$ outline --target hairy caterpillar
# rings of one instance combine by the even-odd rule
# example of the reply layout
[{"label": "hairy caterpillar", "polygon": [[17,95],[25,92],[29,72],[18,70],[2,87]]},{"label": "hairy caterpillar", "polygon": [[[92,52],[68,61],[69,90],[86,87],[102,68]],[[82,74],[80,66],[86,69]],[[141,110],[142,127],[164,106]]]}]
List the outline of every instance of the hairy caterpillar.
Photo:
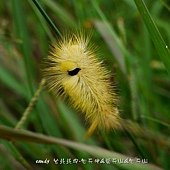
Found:
[{"label": "hairy caterpillar", "polygon": [[63,96],[67,96],[70,102],[73,107],[82,111],[85,115],[86,121],[87,119],[90,125],[87,134],[88,136],[92,134],[96,128],[108,130],[112,128],[115,129],[120,125],[119,120],[119,112],[117,106],[117,98],[112,85],[110,81],[110,74],[105,68],[102,63],[103,62],[98,61],[92,46],[89,45],[90,38],[84,36],[80,34],[73,34],[68,36],[67,36],[54,45],[52,50],[45,63],[46,63],[43,72],[46,79],[47,85],[56,95]]}]

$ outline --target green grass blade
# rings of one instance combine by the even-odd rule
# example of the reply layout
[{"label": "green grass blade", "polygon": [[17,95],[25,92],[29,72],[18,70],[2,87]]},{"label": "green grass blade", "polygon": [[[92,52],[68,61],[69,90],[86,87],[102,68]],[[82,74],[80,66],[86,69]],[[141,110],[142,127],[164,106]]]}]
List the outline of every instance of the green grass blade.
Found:
[{"label": "green grass blade", "polygon": [[72,134],[77,141],[81,141],[83,140],[83,136],[85,133],[85,128],[84,130],[82,126],[80,126],[80,122],[77,121],[79,121],[75,114],[76,113],[74,113],[70,110],[68,108],[64,103],[59,100],[57,100],[58,110],[60,111],[60,115],[63,120],[63,123],[64,121],[66,125],[67,123],[67,128],[69,128],[70,129],[68,133],[72,132],[71,133],[71,136]]},{"label": "green grass blade", "polygon": [[[114,152],[104,149],[103,148],[90,145],[87,145],[82,143],[74,142],[67,140],[59,138],[55,138],[50,136],[46,136],[41,134],[35,133],[29,131],[23,130],[14,130],[14,129],[3,126],[0,126],[0,137],[5,139],[18,140],[23,140],[29,142],[27,141],[38,143],[53,144],[57,144],[77,150],[81,151],[86,152],[96,157],[103,158],[108,158],[125,159],[123,160],[127,159],[127,156],[125,155]],[[151,169],[158,170],[162,169],[154,165],[147,163],[149,164],[140,164],[134,161],[133,163],[125,164],[118,164],[116,165],[122,168],[131,170],[132,169],[144,170]]]},{"label": "green grass blade", "polygon": [[47,0],[43,0],[43,3],[47,6],[48,6],[51,11],[53,11],[57,18],[58,18],[65,24],[70,27],[75,27],[76,23],[74,19],[69,12],[65,10],[60,4],[55,1],[55,2],[51,0],[45,1]]},{"label": "green grass blade", "polygon": [[22,40],[22,44],[20,44],[20,46],[21,52],[24,58],[25,67],[25,71],[26,73],[29,90],[30,95],[33,95],[33,78],[34,72],[33,61],[31,57],[31,43],[29,37],[27,24],[26,26],[26,17],[24,11],[22,7],[22,1],[20,0],[14,0],[12,1],[13,13],[15,15],[13,15],[15,30],[17,37],[18,38]]},{"label": "green grass blade", "polygon": [[8,142],[7,140],[7,142],[3,140],[3,141],[0,142],[5,146],[5,147],[11,154],[11,155],[15,156],[15,157],[25,168],[30,169],[31,168],[30,164],[26,161],[19,151],[12,142]]},{"label": "green grass blade", "polygon": [[14,77],[9,71],[2,67],[0,67],[0,82],[4,84],[9,88],[18,94],[20,94],[20,95],[25,97],[26,99],[28,96],[26,93],[24,86],[22,86],[21,82],[17,81],[15,77],[14,79]]},{"label": "green grass blade", "polygon": [[168,45],[166,44],[159,31],[147,8],[143,0],[134,0],[139,11],[142,17],[147,28],[152,40],[159,55],[167,70],[170,75],[170,53]]},{"label": "green grass blade", "polygon": [[118,46],[115,40],[111,34],[108,30],[106,24],[104,22],[96,20],[95,22],[94,20],[94,24],[96,28],[100,33],[104,39],[110,49],[110,50],[115,57],[115,58],[119,64],[120,69],[121,69],[124,74],[126,73],[126,69],[124,60],[124,56],[122,52]]},{"label": "green grass blade", "polygon": [[41,6],[39,2],[37,0],[33,0],[33,2],[37,8],[46,20],[49,24],[53,30],[56,34],[56,35],[60,35],[58,36],[62,37],[62,35],[51,19],[49,17],[47,14]]},{"label": "green grass blade", "polygon": [[[52,42],[53,40],[54,42],[54,38],[46,22],[43,17],[39,11],[37,11],[37,9],[33,2],[31,1],[33,0],[28,0],[28,2],[32,8],[35,13],[35,14],[39,20],[41,24],[40,26],[43,27],[46,33]],[[37,25],[39,25],[38,23]]]}]

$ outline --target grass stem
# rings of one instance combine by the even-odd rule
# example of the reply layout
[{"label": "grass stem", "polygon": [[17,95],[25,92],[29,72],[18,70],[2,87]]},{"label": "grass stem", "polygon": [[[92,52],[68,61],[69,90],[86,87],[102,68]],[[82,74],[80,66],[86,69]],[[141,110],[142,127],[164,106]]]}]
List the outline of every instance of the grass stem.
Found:
[{"label": "grass stem", "polygon": [[43,88],[45,83],[45,79],[42,79],[37,90],[34,95],[25,111],[24,112],[20,120],[15,127],[17,129],[23,128],[22,127],[28,118],[29,115],[37,102],[39,96]]}]

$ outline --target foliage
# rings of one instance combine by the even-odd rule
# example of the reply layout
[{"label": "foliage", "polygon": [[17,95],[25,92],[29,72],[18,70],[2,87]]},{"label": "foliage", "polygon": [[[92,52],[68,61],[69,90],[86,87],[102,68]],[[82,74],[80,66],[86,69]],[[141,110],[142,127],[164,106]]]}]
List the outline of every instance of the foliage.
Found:
[{"label": "foliage", "polygon": [[[0,104],[0,169],[42,169],[82,169],[86,170],[99,169],[160,169],[170,169],[170,143],[169,135],[170,125],[170,116],[169,112],[170,108],[170,81],[169,77],[170,59],[169,50],[170,38],[169,5],[167,1],[151,0],[147,1],[139,0],[106,1],[104,0],[88,1],[84,0],[76,1],[56,0],[41,0],[40,4],[55,24],[58,31],[48,25],[45,19],[35,5],[31,0],[24,1],[20,0],[0,1]],[[60,33],[82,27],[87,33],[93,31],[92,42],[98,46],[99,56],[104,62],[106,66],[112,73],[120,100],[119,105],[120,115],[123,119],[124,130],[120,130],[107,132],[98,132],[92,135],[88,140],[84,140],[84,135],[87,129],[86,123],[81,115],[69,105],[53,95],[39,85],[42,77],[41,72],[41,63],[44,57],[47,57],[50,46],[53,42],[57,42]],[[36,164],[36,160],[40,159],[44,160],[58,158],[84,159],[101,157],[106,158],[110,157],[123,159],[132,157],[145,158],[150,162],[146,165],[142,164],[94,164],[87,163],[57,165],[53,163],[45,164]],[[14,129],[24,112],[28,112],[29,109],[29,114],[23,127],[26,131]]]}]

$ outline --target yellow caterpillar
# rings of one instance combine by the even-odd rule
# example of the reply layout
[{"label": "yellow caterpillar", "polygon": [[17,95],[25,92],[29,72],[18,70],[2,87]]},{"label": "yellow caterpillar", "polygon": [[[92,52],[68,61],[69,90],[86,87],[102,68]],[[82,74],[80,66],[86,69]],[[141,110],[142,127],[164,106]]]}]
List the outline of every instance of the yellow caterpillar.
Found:
[{"label": "yellow caterpillar", "polygon": [[81,110],[85,115],[86,121],[87,119],[90,125],[87,134],[88,136],[92,134],[96,128],[108,130],[112,128],[115,129],[120,125],[119,119],[119,112],[117,106],[117,98],[112,85],[110,81],[110,74],[105,68],[102,63],[103,62],[98,61],[92,46],[89,45],[90,38],[84,36],[80,34],[74,34],[65,37],[56,44],[54,45],[52,50],[45,63],[46,66],[43,71],[48,87],[57,95],[62,96],[67,96],[69,100],[71,105],[75,108]]}]

